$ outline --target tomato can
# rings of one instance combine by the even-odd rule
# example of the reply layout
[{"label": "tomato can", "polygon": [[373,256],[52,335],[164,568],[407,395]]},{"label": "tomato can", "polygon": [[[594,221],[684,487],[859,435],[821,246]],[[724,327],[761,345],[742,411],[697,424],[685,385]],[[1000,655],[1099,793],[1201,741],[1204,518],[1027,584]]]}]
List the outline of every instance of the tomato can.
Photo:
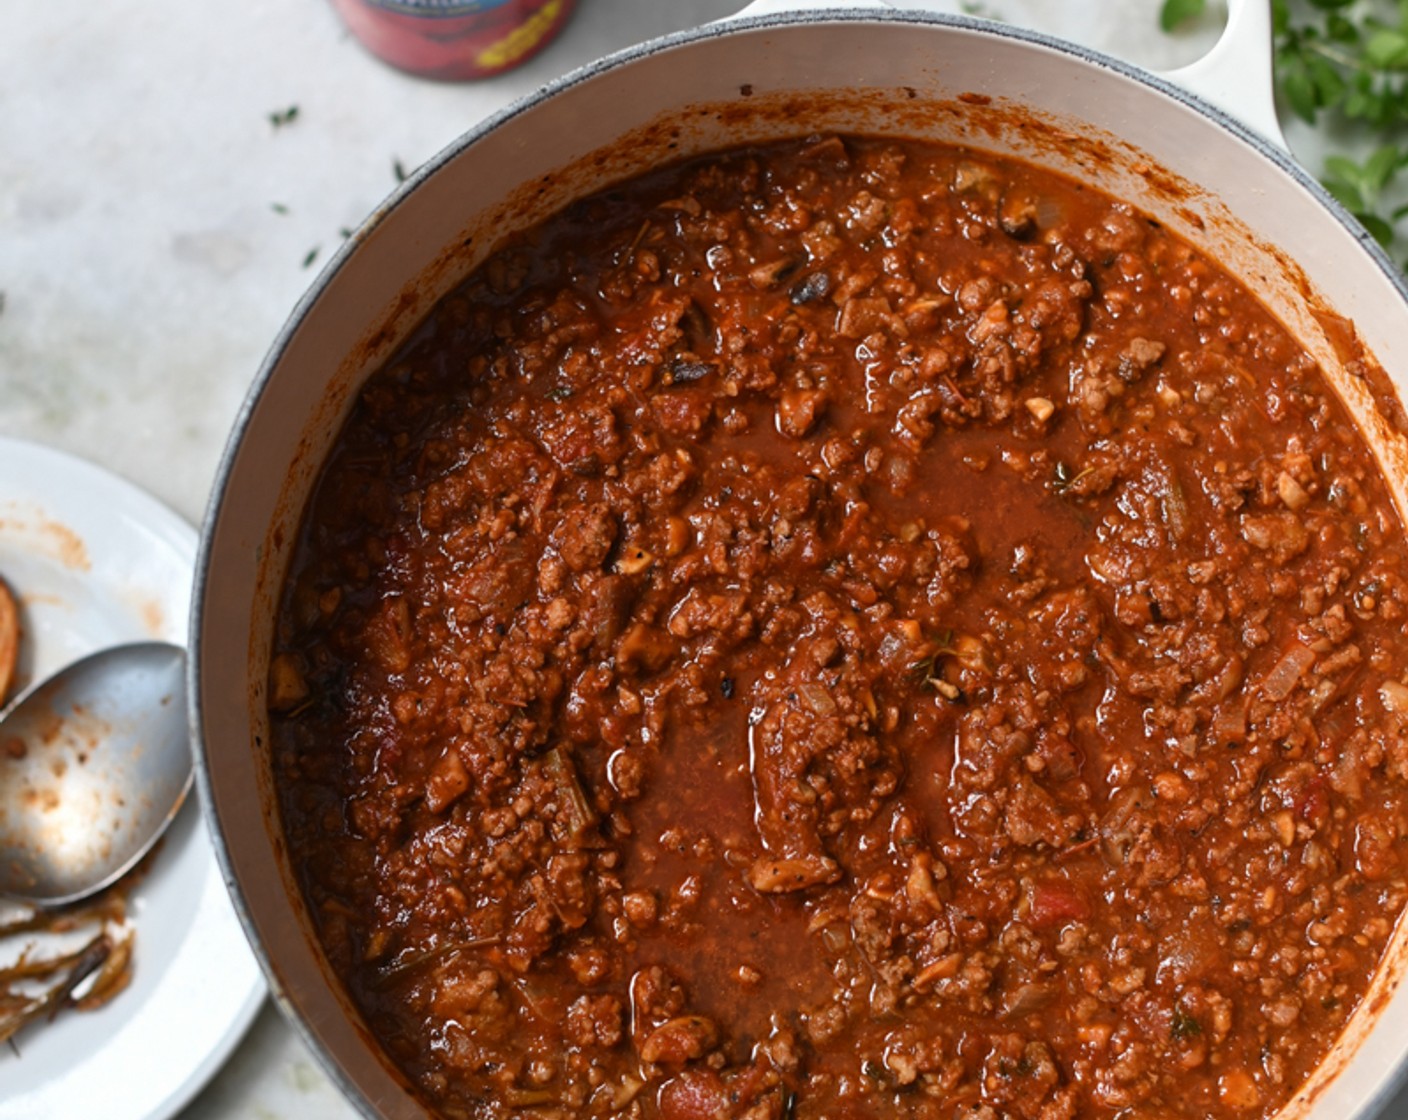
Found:
[{"label": "tomato can", "polygon": [[575,8],[576,0],[331,0],[347,26],[371,52],[397,68],[422,76],[446,80],[485,78],[517,66],[538,52],[557,34]]}]

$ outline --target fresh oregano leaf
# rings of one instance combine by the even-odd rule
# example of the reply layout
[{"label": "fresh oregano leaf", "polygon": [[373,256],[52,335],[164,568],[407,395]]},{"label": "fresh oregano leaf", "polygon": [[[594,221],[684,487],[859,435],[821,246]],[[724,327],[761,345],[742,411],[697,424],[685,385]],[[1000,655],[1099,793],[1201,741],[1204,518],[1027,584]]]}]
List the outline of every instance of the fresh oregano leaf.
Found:
[{"label": "fresh oregano leaf", "polygon": [[1170,32],[1204,14],[1206,7],[1206,0],[1164,0],[1160,12],[1160,26],[1166,32]]}]

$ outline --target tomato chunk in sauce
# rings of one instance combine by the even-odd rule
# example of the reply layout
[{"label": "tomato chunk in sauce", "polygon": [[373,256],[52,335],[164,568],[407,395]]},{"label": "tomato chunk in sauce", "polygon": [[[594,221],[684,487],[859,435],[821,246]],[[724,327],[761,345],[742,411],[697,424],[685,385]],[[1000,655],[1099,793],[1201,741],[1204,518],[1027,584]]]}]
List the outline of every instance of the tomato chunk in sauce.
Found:
[{"label": "tomato chunk in sauce", "polygon": [[325,951],[389,1056],[445,1118],[578,1117],[781,1120],[1269,1117],[1303,1084],[1359,1004],[1405,902],[1405,798],[1408,794],[1408,567],[1403,530],[1377,466],[1312,360],[1239,284],[1147,217],[1088,186],[963,148],[834,135],[718,154],[667,168],[578,202],[488,259],[366,386],[325,467],[287,579],[270,674],[274,766],[289,849]]}]

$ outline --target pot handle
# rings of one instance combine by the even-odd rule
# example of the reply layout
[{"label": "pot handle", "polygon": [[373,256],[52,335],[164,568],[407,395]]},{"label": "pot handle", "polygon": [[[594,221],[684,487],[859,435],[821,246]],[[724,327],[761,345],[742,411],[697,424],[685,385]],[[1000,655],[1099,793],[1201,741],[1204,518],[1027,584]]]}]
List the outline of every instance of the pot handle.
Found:
[{"label": "pot handle", "polygon": [[1222,110],[1284,150],[1288,149],[1277,115],[1274,96],[1271,4],[1266,0],[1228,0],[1228,20],[1222,36],[1206,55],[1191,64],[1175,70],[1163,72],[1162,76]]},{"label": "pot handle", "polygon": [[[1283,149],[1288,148],[1277,118],[1273,91],[1271,5],[1269,0],[1228,0],[1228,22],[1221,37],[1208,53],[1196,62],[1178,69],[1164,72],[1162,76],[1220,109]],[[893,8],[886,0],[753,0],[739,11],[719,22],[740,18],[819,9]]]}]

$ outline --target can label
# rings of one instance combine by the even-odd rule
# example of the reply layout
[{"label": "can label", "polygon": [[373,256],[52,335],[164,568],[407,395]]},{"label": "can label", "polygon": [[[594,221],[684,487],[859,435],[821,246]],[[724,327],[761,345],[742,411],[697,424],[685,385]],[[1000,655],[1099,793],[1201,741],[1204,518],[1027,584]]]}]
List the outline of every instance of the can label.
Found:
[{"label": "can label", "polygon": [[550,0],[544,6],[500,40],[492,44],[479,53],[476,60],[479,65],[487,69],[497,70],[511,66],[539,46],[543,40],[555,27],[562,12],[562,0]]},{"label": "can label", "polygon": [[485,13],[509,4],[513,0],[363,0],[365,6],[385,11],[413,16],[455,18]]},{"label": "can label", "polygon": [[575,5],[575,0],[331,0],[355,36],[375,55],[409,72],[446,80],[484,77],[508,69],[537,52],[563,26]]}]

